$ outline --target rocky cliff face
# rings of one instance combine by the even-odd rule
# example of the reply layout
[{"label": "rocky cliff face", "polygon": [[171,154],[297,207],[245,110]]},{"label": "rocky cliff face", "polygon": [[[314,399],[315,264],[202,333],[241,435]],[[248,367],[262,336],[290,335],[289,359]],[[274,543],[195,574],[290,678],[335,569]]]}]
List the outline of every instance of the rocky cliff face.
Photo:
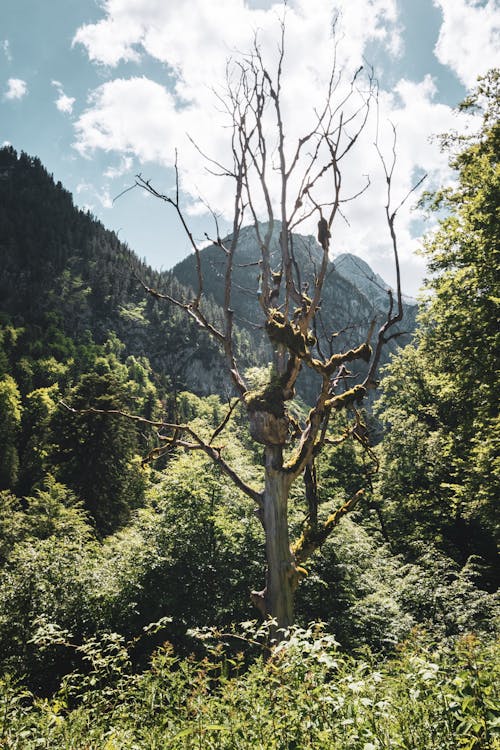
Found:
[{"label": "rocky cliff face", "polygon": [[[320,349],[326,354],[340,351],[361,344],[365,338],[372,320],[376,319],[376,327],[380,326],[386,318],[389,300],[388,291],[389,285],[371,269],[365,261],[350,254],[345,254],[330,263],[324,285],[320,311],[317,317],[316,334]],[[259,272],[259,250],[254,228],[249,226],[242,229],[236,253],[231,304],[234,310],[234,319],[239,327],[247,332],[251,339],[254,353],[263,365],[270,359],[270,347],[264,327],[264,316],[258,302]],[[224,294],[225,255],[219,247],[211,245],[201,251],[201,259],[205,291],[217,305],[222,305]],[[321,250],[314,237],[296,234],[292,239],[299,284],[313,287],[315,272],[320,260]],[[408,342],[415,327],[416,305],[411,299],[404,303],[404,318],[400,330],[405,333],[390,343],[384,355],[382,363],[387,362],[390,355],[398,347]],[[184,286],[193,286],[196,276],[194,256],[189,256],[172,269],[172,273]],[[271,264],[274,271],[279,271],[279,241],[280,223],[276,222],[272,242]],[[310,391],[311,383],[304,391]]]}]

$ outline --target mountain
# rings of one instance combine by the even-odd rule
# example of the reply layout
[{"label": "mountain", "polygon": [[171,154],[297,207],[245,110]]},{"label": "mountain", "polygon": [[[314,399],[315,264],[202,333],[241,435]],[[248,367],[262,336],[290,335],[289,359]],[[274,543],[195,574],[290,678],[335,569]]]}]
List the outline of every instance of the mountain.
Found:
[{"label": "mountain", "polygon": [[[364,340],[371,321],[375,318],[379,326],[383,323],[387,315],[389,285],[361,259],[351,254],[344,254],[329,264],[323,290],[320,312],[318,316],[316,335],[324,351],[340,351],[360,343]],[[260,255],[255,229],[248,225],[242,228],[234,258],[233,292],[231,302],[237,325],[247,331],[252,340],[254,350],[262,354],[269,349],[264,326],[264,316],[258,301],[259,271],[258,262]],[[205,292],[211,296],[217,305],[223,305],[225,256],[222,250],[215,244],[202,249],[200,255]],[[313,286],[315,271],[320,262],[322,250],[314,237],[295,234],[291,238],[300,285]],[[384,363],[398,347],[408,342],[415,327],[416,305],[411,299],[404,302],[404,318],[400,328],[402,335],[391,342],[384,353]],[[190,255],[172,269],[172,274],[183,286],[191,286],[196,278],[195,257]],[[274,271],[279,271],[279,236],[281,229],[281,223],[276,221],[271,242],[271,265]],[[265,231],[265,225],[261,225],[261,231]]]},{"label": "mountain", "polygon": [[[71,194],[45,170],[40,160],[6,147],[0,150],[0,313],[5,321],[22,328],[26,346],[28,341],[39,346],[50,327],[77,342],[88,341],[102,344],[112,335],[124,345],[126,355],[147,357],[154,369],[167,379],[170,388],[181,390],[185,388],[196,390],[200,373],[220,369],[220,355],[214,343],[178,310],[147,295],[138,279],[157,289],[168,289],[181,296],[185,293],[175,281],[152,270],[89,213],[79,210],[74,206]],[[206,389],[216,389],[220,379],[205,383]]]},{"label": "mountain", "polygon": [[[342,253],[335,260],[335,267],[338,273],[355,285],[367,298],[383,309],[387,306],[388,297],[387,292],[389,285],[381,276],[373,271],[367,262],[357,256],[350,253]],[[412,298],[403,294],[403,300],[407,309],[417,306],[416,301]]]}]

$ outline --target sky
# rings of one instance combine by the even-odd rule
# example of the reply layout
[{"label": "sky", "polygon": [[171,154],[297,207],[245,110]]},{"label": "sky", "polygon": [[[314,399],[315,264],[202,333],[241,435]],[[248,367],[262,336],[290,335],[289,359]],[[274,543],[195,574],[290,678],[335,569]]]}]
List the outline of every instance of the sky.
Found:
[{"label": "sky", "polygon": [[[189,252],[190,244],[172,208],[137,189],[123,193],[139,172],[166,195],[175,188],[174,161],[177,152],[182,208],[196,239],[215,235],[211,211],[218,215],[222,233],[231,226],[234,186],[229,180],[211,174],[199,150],[226,165],[231,132],[221,103],[226,95],[226,66],[241,63],[257,38],[267,68],[275,70],[281,21],[285,12],[285,53],[282,100],[288,155],[301,136],[308,132],[325,97],[336,45],[337,72],[342,74],[335,96],[342,97],[355,70],[372,66],[379,86],[378,105],[371,108],[363,134],[342,165],[345,204],[332,230],[332,258],[343,252],[355,252],[393,284],[391,245],[384,212],[386,189],[381,161],[374,142],[388,165],[392,158],[393,125],[396,131],[396,156],[391,201],[395,207],[424,173],[427,191],[451,182],[453,175],[435,137],[439,133],[476,127],[472,120],[455,109],[487,69],[500,65],[500,0],[290,0],[285,4],[261,0],[89,0],[0,0],[0,142],[39,157],[48,170],[73,194],[76,205],[92,213],[155,268],[169,269]],[[423,234],[433,227],[418,206],[415,192],[398,213],[397,230],[405,293],[416,295],[425,273],[425,260],[419,252]],[[317,217],[305,222],[300,231],[314,234]],[[270,114],[265,126],[272,143],[276,129]],[[271,190],[279,192],[274,169],[268,177]],[[347,200],[369,183],[369,188],[356,200]],[[319,197],[328,201],[328,184]]]}]

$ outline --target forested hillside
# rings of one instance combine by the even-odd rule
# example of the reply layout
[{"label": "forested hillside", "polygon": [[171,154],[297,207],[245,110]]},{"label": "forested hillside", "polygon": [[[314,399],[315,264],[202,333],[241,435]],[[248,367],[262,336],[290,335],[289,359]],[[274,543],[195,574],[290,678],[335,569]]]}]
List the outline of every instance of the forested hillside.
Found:
[{"label": "forested hillside", "polygon": [[112,332],[125,346],[127,355],[148,358],[155,370],[169,377],[170,390],[181,389],[188,384],[194,388],[196,379],[190,377],[190,370],[216,369],[217,352],[207,339],[175,310],[159,304],[145,294],[138,280],[160,289],[176,283],[167,274],[164,278],[141,262],[133,253],[89,214],[76,209],[71,196],[60,184],[56,184],[38,160],[25,154],[18,156],[12,147],[0,148],[0,243],[2,264],[0,270],[0,296],[4,318],[22,327],[26,348],[32,340],[41,349],[43,338],[63,335],[80,344],[87,340],[102,346]]},{"label": "forested hillside", "polygon": [[[458,178],[455,187],[427,197],[429,212],[438,212],[439,224],[425,242],[430,274],[412,341],[408,333],[391,340],[377,402],[358,412],[362,440],[335,440],[349,422],[341,410],[333,415],[331,437],[315,466],[318,514],[334,514],[366,485],[364,496],[308,561],[296,594],[296,624],[273,649],[269,629],[248,596],[264,569],[264,533],[251,498],[226,479],[219,464],[200,450],[185,453],[181,444],[155,454],[165,435],[162,423],[186,424],[210,446],[215,437],[245,485],[263,479],[262,447],[249,434],[241,402],[226,408],[230,392],[217,347],[182,310],[157,297],[163,293],[183,300],[197,281],[193,257],[166,274],[155,273],[89,215],[75,209],[70,194],[54,182],[38,160],[7,147],[0,149],[0,656],[0,748],[34,748],[281,748],[488,750],[499,749],[498,568],[498,330],[499,76],[492,72],[463,106],[481,118],[481,132],[467,138],[451,134],[442,139]],[[330,265],[321,303],[321,333],[334,352],[359,344],[371,319],[384,316],[385,285],[359,260],[343,255]],[[243,229],[235,279],[239,292],[234,311],[238,352],[253,388],[259,389],[269,376],[258,304],[259,269],[255,259],[253,229]],[[224,303],[218,261],[220,246],[202,251],[207,291],[206,312],[217,321]],[[303,268],[318,266],[316,240],[296,235],[296,262]],[[295,488],[290,495],[290,528],[299,538],[310,522]],[[307,387],[293,402],[295,420],[301,425],[309,411]],[[408,300],[400,331],[414,331],[416,307]]]}]

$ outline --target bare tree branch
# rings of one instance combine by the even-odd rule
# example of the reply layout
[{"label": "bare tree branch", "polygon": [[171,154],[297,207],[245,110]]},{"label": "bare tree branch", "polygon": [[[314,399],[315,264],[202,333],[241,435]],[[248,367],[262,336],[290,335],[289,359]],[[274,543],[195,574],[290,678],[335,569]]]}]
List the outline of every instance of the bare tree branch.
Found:
[{"label": "bare tree branch", "polygon": [[[68,411],[75,414],[98,414],[110,416],[119,416],[131,421],[143,424],[163,430],[173,430],[173,436],[158,435],[159,439],[169,445],[155,449],[151,452],[156,458],[165,453],[166,449],[178,447],[188,450],[201,450],[230,477],[234,484],[245,494],[257,503],[260,509],[262,505],[262,493],[255,490],[245,483],[236,471],[230,467],[222,457],[223,446],[219,447],[211,445],[212,440],[208,443],[204,440],[187,424],[180,424],[170,423],[159,420],[152,420],[117,409],[100,409],[92,407],[84,409],[75,409],[62,400],[58,402]],[[181,439],[180,434],[187,434],[192,440],[188,441]]]}]

